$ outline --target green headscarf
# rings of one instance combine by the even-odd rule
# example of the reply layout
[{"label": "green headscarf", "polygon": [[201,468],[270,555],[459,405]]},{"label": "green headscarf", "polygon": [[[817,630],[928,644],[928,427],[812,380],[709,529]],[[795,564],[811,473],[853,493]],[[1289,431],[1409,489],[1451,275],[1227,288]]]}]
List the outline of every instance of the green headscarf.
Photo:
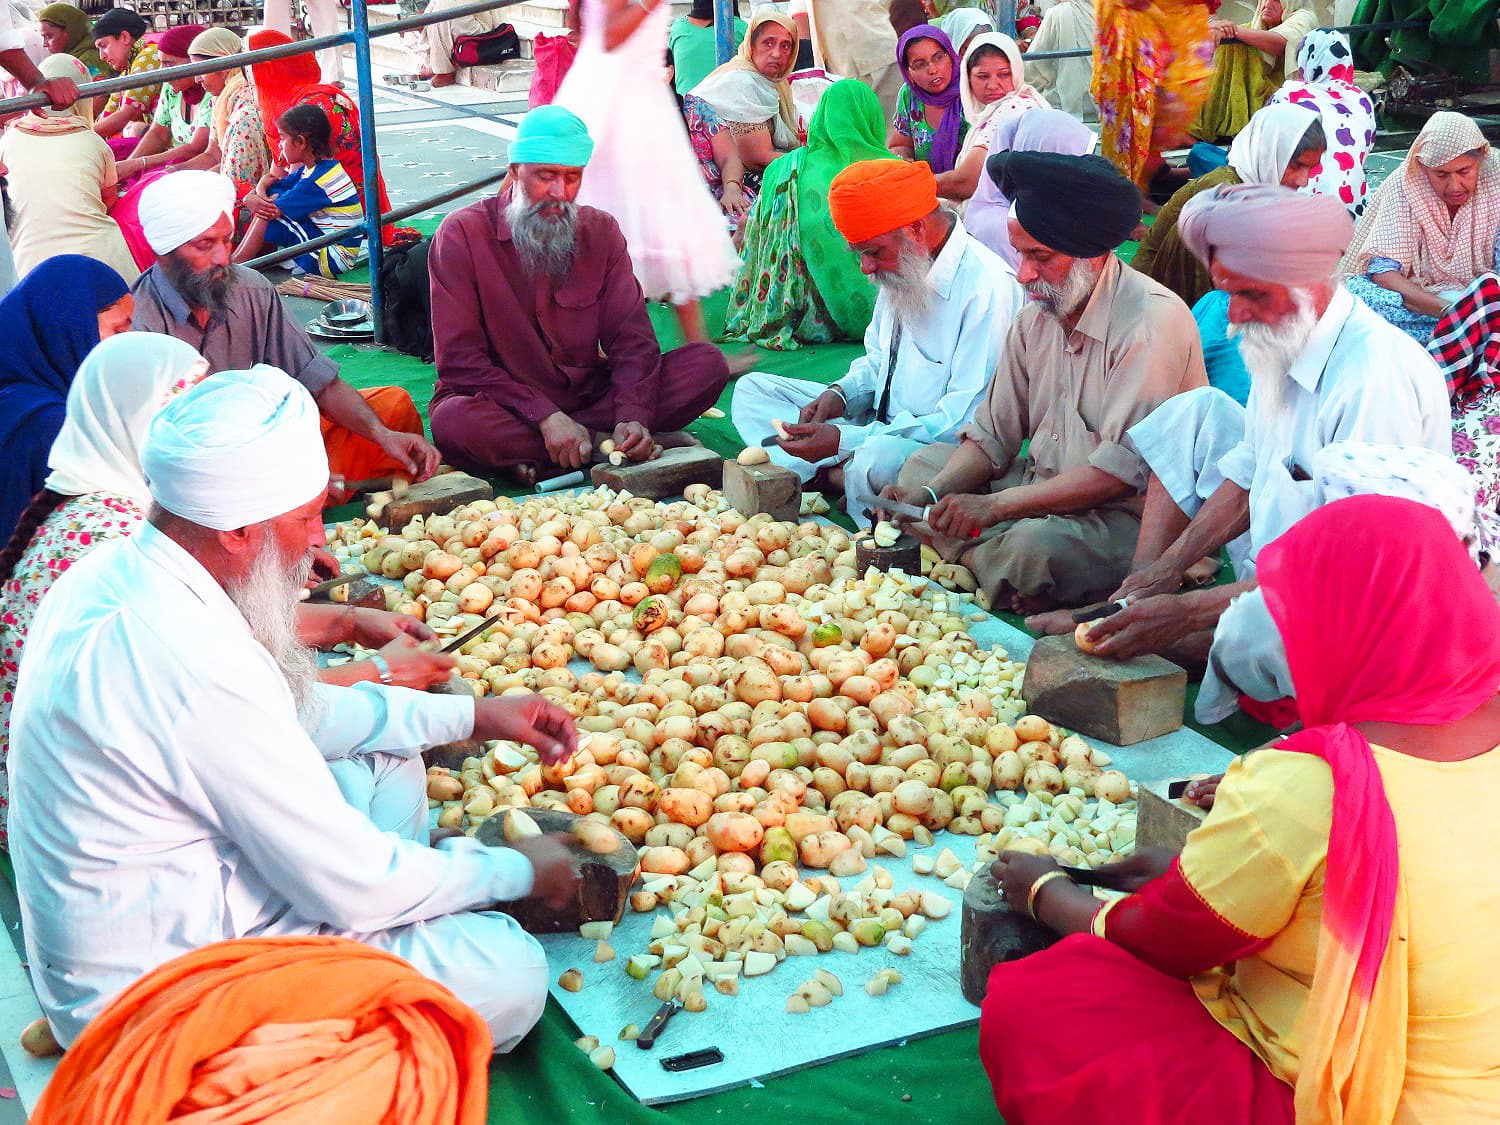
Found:
[{"label": "green headscarf", "polygon": [[838,327],[850,339],[861,341],[872,316],[876,289],[860,269],[857,258],[834,226],[827,202],[832,179],[855,161],[894,158],[885,145],[885,124],[878,99],[872,89],[855,79],[843,79],[823,92],[808,127],[806,145],[777,159],[765,170],[760,199],[770,198],[781,180],[795,175],[801,253],[819,293]]},{"label": "green headscarf", "polygon": [[37,19],[62,28],[67,32],[66,53],[81,61],[95,78],[112,76],[113,72],[103,60],[94,46],[91,20],[79,7],[65,3],[54,3],[40,9]]}]

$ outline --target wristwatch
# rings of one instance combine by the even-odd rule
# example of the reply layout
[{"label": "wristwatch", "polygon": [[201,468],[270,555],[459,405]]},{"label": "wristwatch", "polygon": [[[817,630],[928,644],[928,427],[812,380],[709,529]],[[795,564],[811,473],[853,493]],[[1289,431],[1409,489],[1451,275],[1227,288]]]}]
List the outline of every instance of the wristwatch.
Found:
[{"label": "wristwatch", "polygon": [[380,683],[387,685],[393,684],[393,673],[387,660],[379,652],[372,652],[368,658],[378,670]]}]

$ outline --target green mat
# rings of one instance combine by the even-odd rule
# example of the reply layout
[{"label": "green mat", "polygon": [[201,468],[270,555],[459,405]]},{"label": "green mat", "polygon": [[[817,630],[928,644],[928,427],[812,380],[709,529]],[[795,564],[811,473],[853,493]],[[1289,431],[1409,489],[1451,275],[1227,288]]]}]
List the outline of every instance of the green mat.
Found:
[{"label": "green mat", "polygon": [[[594,1069],[572,1041],[584,1031],[606,1041],[618,1028],[578,1029],[552,1000],[535,1031],[510,1055],[497,1058],[491,1067],[489,1121],[608,1122],[627,1125],[668,1120],[696,1123],[747,1121],[795,1115],[797,1125],[842,1125],[879,1116],[906,1122],[948,1125],[954,1121],[998,1121],[987,1079],[977,1060],[977,1028],[955,1031],[829,1063],[751,1087],[699,1098],[659,1109],[643,1107],[609,1076]],[[343,376],[355,386],[400,385],[409,391],[425,419],[435,376],[431,365],[381,349],[335,345],[323,349],[340,364]],[[842,375],[862,349],[856,344],[838,344],[782,353],[759,351],[756,369],[829,384]],[[1267,740],[1275,732],[1241,715],[1216,727],[1190,726],[1239,754]],[[728,416],[733,383],[717,403],[726,418],[700,420],[689,429],[713,450],[729,457],[744,447]],[[669,308],[653,304],[650,316],[665,349],[679,343],[676,322]],[[704,302],[711,332],[722,328],[728,292]],[[1128,261],[1136,248],[1133,242],[1121,248],[1120,256]],[[761,1035],[772,1029],[745,1027],[745,1035]],[[435,222],[414,224],[429,234]],[[616,1050],[636,1050],[633,1044],[621,1043]],[[1019,628],[1019,618],[1003,615]],[[1196,688],[1189,693],[1189,714]]]}]

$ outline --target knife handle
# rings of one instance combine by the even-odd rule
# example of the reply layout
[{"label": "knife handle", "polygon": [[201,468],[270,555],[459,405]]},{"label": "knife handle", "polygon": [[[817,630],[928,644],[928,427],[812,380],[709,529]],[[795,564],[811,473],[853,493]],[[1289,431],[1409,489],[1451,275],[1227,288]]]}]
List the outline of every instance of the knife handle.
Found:
[{"label": "knife handle", "polygon": [[648,1049],[654,1046],[655,1041],[664,1028],[666,1024],[679,1008],[669,1000],[653,1016],[646,1026],[637,1037],[636,1042],[637,1047],[641,1049]]}]

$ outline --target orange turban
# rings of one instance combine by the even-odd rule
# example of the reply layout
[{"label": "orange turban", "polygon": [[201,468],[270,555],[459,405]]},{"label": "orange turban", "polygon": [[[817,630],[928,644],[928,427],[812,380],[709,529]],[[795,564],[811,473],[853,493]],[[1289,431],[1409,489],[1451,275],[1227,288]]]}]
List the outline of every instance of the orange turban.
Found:
[{"label": "orange turban", "polygon": [[828,203],[834,224],[849,244],[859,244],[899,229],[927,216],[939,206],[936,181],[928,163],[893,159],[873,159],[850,164],[831,181]]},{"label": "orange turban", "polygon": [[77,1125],[82,1122],[151,1125],[188,1116],[204,1125],[230,1121],[243,1125],[269,1121],[400,1122],[404,1125],[481,1125],[486,1115],[491,1038],[483,1020],[449,991],[394,955],[345,938],[312,936],[232,940],[215,944],[174,959],[142,977],[95,1018],[66,1053],[30,1119],[36,1125]]}]

